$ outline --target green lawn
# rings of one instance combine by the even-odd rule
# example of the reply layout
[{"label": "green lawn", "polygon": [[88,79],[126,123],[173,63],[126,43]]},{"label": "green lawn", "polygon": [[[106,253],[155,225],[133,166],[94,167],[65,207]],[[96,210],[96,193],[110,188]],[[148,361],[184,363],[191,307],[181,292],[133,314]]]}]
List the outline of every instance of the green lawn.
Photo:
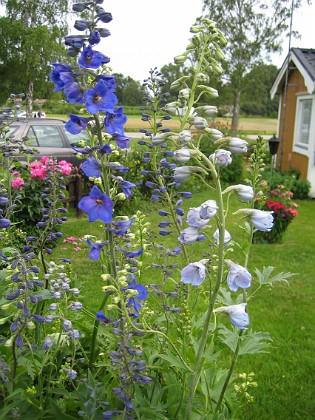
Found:
[{"label": "green lawn", "polygon": [[[277,132],[277,119],[258,117],[241,117],[239,121],[239,129],[241,133],[244,132],[262,134],[266,134],[271,135]],[[141,114],[137,115],[130,115],[125,126],[125,132],[138,132],[140,128],[149,128],[146,122],[141,121]],[[175,130],[179,128],[179,121],[174,117],[173,119],[168,121],[164,123],[165,126]],[[231,118],[216,118],[215,121],[225,127],[229,127],[231,123]],[[64,120],[68,120],[68,116],[63,114],[47,114],[47,118],[60,118]]]},{"label": "green lawn", "polygon": [[[299,202],[299,215],[289,227],[282,244],[253,244],[250,265],[252,272],[256,266],[259,270],[268,265],[276,267],[275,273],[291,271],[298,274],[289,280],[289,286],[283,283],[263,290],[249,303],[248,308],[252,328],[256,331],[268,331],[273,339],[270,353],[240,358],[237,365],[237,372],[254,372],[258,386],[250,391],[255,400],[241,409],[236,419],[306,419],[315,417],[315,365],[314,361],[315,347],[315,320],[314,299],[315,285],[313,274],[315,263],[315,226],[313,222],[315,211],[315,202],[311,201]],[[78,275],[78,281],[81,286],[85,305],[96,311],[100,301],[100,290],[102,282],[99,276],[101,271],[97,263],[87,260],[86,255],[89,248],[82,242],[80,246],[81,250],[72,250],[78,245],[62,244],[55,250],[55,257],[66,253],[73,261],[73,269]],[[64,238],[71,236],[81,238],[85,233],[98,234],[100,225],[96,222],[89,224],[84,215],[78,219],[71,217],[63,227]],[[195,206],[209,198],[205,192],[196,194],[191,201],[187,200],[188,206]],[[155,211],[147,211],[153,228],[160,220]],[[230,219],[228,229],[232,233],[238,229],[237,221]],[[171,245],[176,243],[176,237],[167,238]],[[204,250],[201,245],[195,252],[202,254]],[[61,250],[62,246],[68,250]],[[159,208],[153,206],[153,210]]]}]

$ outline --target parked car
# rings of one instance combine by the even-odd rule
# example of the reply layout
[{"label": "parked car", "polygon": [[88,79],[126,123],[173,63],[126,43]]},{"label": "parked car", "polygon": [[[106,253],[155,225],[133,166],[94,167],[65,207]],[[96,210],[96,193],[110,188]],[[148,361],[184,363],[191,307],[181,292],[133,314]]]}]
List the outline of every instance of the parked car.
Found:
[{"label": "parked car", "polygon": [[[77,166],[81,163],[76,157],[72,147],[77,146],[80,141],[84,139],[87,143],[89,142],[87,134],[84,130],[79,135],[73,135],[66,131],[64,126],[65,122],[59,119],[39,118],[27,118],[13,122],[9,126],[11,138],[14,140],[20,140],[26,137],[28,138],[27,145],[31,148],[36,148],[38,152],[34,154],[34,159],[42,156],[46,156],[56,158],[58,161],[65,160],[72,163]],[[24,156],[21,160],[25,160]]]}]

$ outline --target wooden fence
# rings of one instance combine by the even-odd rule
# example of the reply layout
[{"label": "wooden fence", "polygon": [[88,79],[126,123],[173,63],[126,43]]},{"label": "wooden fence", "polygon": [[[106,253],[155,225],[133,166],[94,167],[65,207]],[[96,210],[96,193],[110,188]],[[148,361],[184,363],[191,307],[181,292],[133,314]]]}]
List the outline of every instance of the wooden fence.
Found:
[{"label": "wooden fence", "polygon": [[68,197],[64,200],[65,203],[69,203],[70,208],[75,208],[76,210],[76,217],[80,216],[81,212],[82,211],[78,208],[78,204],[82,197],[82,176],[78,174],[73,174],[75,175],[70,175],[68,178],[69,180],[67,184]]}]

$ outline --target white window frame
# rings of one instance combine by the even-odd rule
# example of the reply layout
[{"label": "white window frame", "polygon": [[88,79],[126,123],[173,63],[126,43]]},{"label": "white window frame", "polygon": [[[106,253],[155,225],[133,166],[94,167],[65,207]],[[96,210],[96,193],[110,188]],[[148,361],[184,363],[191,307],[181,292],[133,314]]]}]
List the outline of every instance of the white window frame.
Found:
[{"label": "white window frame", "polygon": [[[313,135],[315,128],[314,120],[315,118],[315,95],[304,94],[297,96],[296,108],[295,123],[293,143],[293,152],[295,152],[307,156],[309,156],[310,149],[312,145]],[[300,132],[302,120],[302,115],[303,101],[310,100],[312,101],[312,105],[310,121],[309,132],[308,143],[300,142]]]}]

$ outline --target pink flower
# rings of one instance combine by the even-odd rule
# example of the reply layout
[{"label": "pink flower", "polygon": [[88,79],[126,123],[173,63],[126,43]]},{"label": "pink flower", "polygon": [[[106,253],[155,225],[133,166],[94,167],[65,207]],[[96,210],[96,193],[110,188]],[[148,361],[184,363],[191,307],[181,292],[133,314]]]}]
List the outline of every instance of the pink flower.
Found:
[{"label": "pink flower", "polygon": [[59,162],[57,166],[61,169],[62,173],[64,176],[68,176],[71,172],[72,171],[72,167],[73,165],[71,163],[67,162],[64,160],[63,160]]},{"label": "pink flower", "polygon": [[11,183],[13,188],[13,189],[18,190],[22,190],[22,185],[24,184],[24,180],[22,178],[18,177],[14,179],[13,179]]},{"label": "pink flower", "polygon": [[30,173],[32,178],[38,178],[42,180],[44,180],[46,173],[45,166],[40,162],[32,162],[30,165]]},{"label": "pink flower", "polygon": [[40,161],[43,165],[47,166],[49,164],[53,163],[52,159],[48,158],[50,157],[44,156],[42,157],[41,157]]}]

